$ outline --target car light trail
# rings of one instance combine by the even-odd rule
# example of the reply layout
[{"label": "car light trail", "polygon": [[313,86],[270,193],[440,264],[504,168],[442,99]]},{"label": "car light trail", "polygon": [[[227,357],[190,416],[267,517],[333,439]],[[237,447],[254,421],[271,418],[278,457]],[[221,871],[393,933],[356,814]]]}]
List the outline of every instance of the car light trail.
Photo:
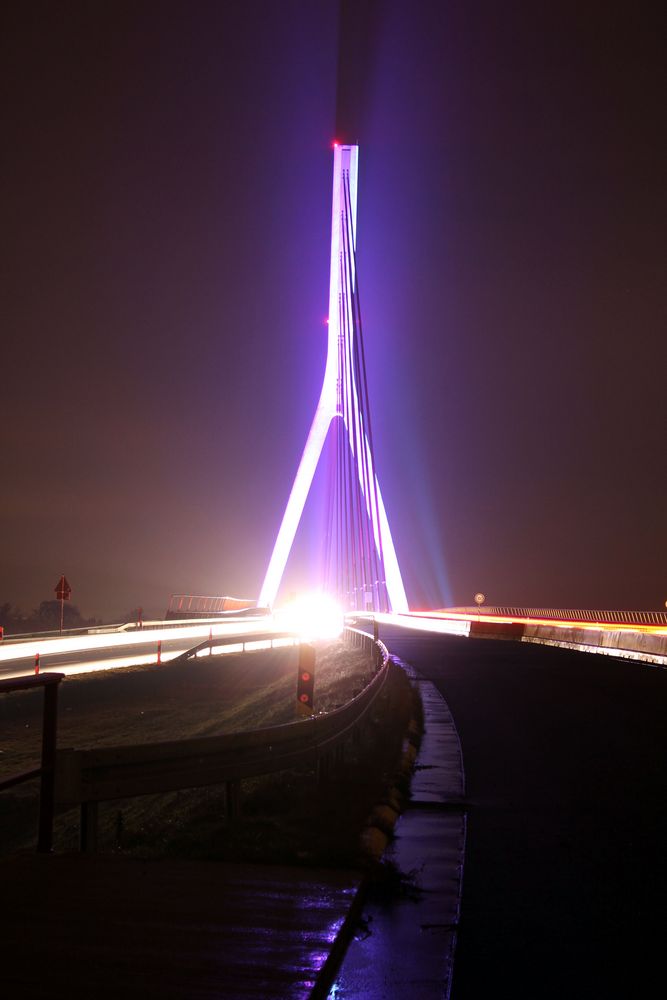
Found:
[{"label": "car light trail", "polygon": [[42,638],[36,637],[26,640],[5,642],[0,647],[0,662],[20,660],[34,660],[35,654],[39,653],[41,658],[47,656],[124,647],[143,646],[161,641],[193,640],[192,645],[212,634],[217,637],[241,635],[273,627],[272,619],[266,617],[240,622],[209,622],[195,625],[159,627],[119,633],[90,634],[74,636]]},{"label": "car light trail", "polygon": [[470,631],[470,619],[462,616],[455,619],[440,618],[428,615],[376,613],[372,617],[382,624],[387,624],[432,633],[468,636]]}]

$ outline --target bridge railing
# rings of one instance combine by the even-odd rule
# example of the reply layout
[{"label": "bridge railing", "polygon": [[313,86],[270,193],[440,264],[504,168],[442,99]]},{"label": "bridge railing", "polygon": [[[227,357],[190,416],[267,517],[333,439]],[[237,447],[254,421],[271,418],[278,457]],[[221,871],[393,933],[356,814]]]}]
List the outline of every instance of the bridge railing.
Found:
[{"label": "bridge railing", "polygon": [[167,618],[175,616],[183,617],[205,615],[215,615],[232,612],[257,610],[257,601],[253,599],[244,599],[227,596],[196,595],[184,594],[172,594],[170,600],[166,615]]},{"label": "bridge railing", "polygon": [[626,625],[651,626],[667,626],[667,612],[653,611],[592,610],[572,609],[532,608],[501,606],[483,606],[485,607],[465,610],[479,614],[518,618],[539,618],[550,620]]},{"label": "bridge railing", "polygon": [[[345,641],[366,649],[373,655],[375,671],[364,689],[339,709],[300,721],[258,730],[158,743],[111,747],[92,750],[62,749],[56,755],[56,803],[59,810],[81,806],[81,846],[84,851],[96,851],[98,804],[104,801],[213,785],[225,785],[228,815],[233,815],[239,799],[239,782],[243,779],[301,766],[326,764],[330,757],[364,721],[387,681],[389,658],[386,647],[361,630],[346,630]],[[208,645],[208,640],[187,652],[193,657]],[[258,641],[257,636],[243,636],[245,643]]]}]

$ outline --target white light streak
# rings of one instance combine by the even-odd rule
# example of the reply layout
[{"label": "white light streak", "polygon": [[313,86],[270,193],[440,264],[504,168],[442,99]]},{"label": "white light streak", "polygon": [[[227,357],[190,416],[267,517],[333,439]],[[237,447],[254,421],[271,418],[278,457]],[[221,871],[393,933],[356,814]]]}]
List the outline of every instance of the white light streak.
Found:
[{"label": "white light streak", "polygon": [[[183,650],[209,636],[234,636],[271,629],[273,625],[272,618],[268,616],[233,622],[209,622],[195,625],[189,623],[183,626],[160,626],[127,632],[97,634],[43,638],[36,637],[18,642],[4,642],[0,644],[0,663],[9,661],[34,659],[37,653],[42,657],[87,651],[134,647],[141,648],[158,642],[188,640],[183,646]],[[133,656],[132,662],[138,662]]]}]

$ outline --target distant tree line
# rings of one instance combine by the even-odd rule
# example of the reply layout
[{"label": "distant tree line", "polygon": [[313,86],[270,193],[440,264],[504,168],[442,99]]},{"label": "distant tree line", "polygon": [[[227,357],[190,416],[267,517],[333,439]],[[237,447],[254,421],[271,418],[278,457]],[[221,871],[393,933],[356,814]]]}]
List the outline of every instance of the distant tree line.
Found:
[{"label": "distant tree line", "polygon": [[[0,604],[0,625],[4,628],[5,634],[17,634],[25,632],[46,631],[59,629],[61,609],[60,600],[45,600],[40,603],[39,607],[27,613],[8,602]],[[98,625],[102,622],[94,618],[84,618],[76,605],[64,601],[63,614],[63,627],[69,629]]]}]

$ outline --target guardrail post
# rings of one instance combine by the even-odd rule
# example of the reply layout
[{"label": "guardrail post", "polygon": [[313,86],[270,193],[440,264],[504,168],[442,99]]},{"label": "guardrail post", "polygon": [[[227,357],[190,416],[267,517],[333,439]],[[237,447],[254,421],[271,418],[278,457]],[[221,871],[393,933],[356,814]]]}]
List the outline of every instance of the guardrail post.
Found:
[{"label": "guardrail post", "polygon": [[82,852],[90,854],[96,853],[97,849],[98,833],[98,803],[94,801],[81,802],[80,827],[80,848]]},{"label": "guardrail post", "polygon": [[59,683],[45,685],[43,711],[41,768],[38,837],[38,852],[49,852],[52,848],[55,795],[55,766],[57,723],[57,699]]}]

